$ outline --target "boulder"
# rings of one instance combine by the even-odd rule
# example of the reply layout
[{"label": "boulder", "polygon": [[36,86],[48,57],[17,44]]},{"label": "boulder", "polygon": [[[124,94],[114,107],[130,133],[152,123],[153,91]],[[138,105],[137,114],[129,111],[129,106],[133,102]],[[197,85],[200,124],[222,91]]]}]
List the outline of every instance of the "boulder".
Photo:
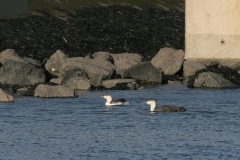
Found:
[{"label": "boulder", "polygon": [[240,71],[240,62],[229,62],[231,61],[227,62],[221,61],[219,62],[222,66],[226,67],[230,67],[228,68],[234,69]]},{"label": "boulder", "polygon": [[115,90],[118,89],[125,90],[123,89],[131,90],[135,90],[139,88],[139,86],[134,79],[113,79],[109,80],[106,80],[102,82],[102,86],[106,88],[107,89],[111,89]]},{"label": "boulder", "polygon": [[15,92],[19,95],[24,95],[28,90],[28,88],[26,87],[22,87],[24,88],[20,88]]},{"label": "boulder", "polygon": [[113,58],[110,53],[106,52],[97,52],[93,54],[92,57],[97,60],[104,61],[108,61],[112,63],[113,65],[114,63],[114,62]]},{"label": "boulder", "polygon": [[152,58],[151,62],[155,68],[161,69],[164,73],[164,75],[173,75],[177,74],[181,70],[183,63],[185,54],[183,50],[178,50],[171,48],[163,48]]},{"label": "boulder", "polygon": [[114,65],[116,69],[116,75],[121,77],[125,78],[126,72],[127,69],[139,63],[140,62],[142,62],[146,60],[140,55],[136,53],[121,53],[119,54],[111,54],[111,57],[112,55],[114,61]]},{"label": "boulder", "polygon": [[54,78],[50,80],[50,82],[56,84],[60,85],[62,81],[63,78]]},{"label": "boulder", "polygon": [[0,53],[0,62],[3,66],[5,63],[6,59],[10,59],[20,62],[26,63],[23,58],[22,58],[16,53],[14,49],[8,49]]},{"label": "boulder", "polygon": [[13,96],[6,93],[0,88],[0,102],[13,102],[14,100]]},{"label": "boulder", "polygon": [[224,78],[223,78],[221,74],[216,73],[208,71],[209,72],[203,72],[198,75],[195,79],[193,85],[193,87],[202,88],[220,88],[218,89],[227,88],[231,88],[239,86],[235,84],[231,82],[231,81]]},{"label": "boulder", "polygon": [[65,72],[69,70],[81,70],[86,72],[91,83],[93,85],[96,87],[100,85],[103,80],[110,79],[113,75],[115,72],[115,68],[113,64],[111,62],[107,61],[101,61],[94,59],[86,59],[82,57],[73,57],[75,58],[70,58],[65,60],[62,65],[62,67]]},{"label": "boulder", "polygon": [[41,84],[35,89],[34,95],[35,97],[46,98],[57,98],[57,97],[61,98],[68,97],[73,97],[71,98],[77,97],[73,89],[68,88],[64,86],[58,85],[53,85],[53,86]]},{"label": "boulder", "polygon": [[91,84],[89,80],[88,81],[88,76],[86,72],[79,70],[68,70],[65,75],[63,79],[61,84],[69,88],[74,89],[85,90],[89,90],[91,86]]},{"label": "boulder", "polygon": [[60,78],[64,76],[65,74],[65,73],[62,68],[61,65],[64,61],[64,60],[68,59],[68,56],[63,53],[62,51],[58,50],[49,58],[51,59],[48,59],[45,65],[46,70],[51,74],[56,76]]},{"label": "boulder", "polygon": [[193,75],[198,71],[202,69],[206,69],[207,68],[204,64],[203,62],[199,61],[184,61],[183,68],[183,75],[184,77],[188,77]]},{"label": "boulder", "polygon": [[162,72],[158,69],[153,66],[150,62],[141,62],[131,67],[127,70],[128,76],[138,81],[140,81],[140,83],[156,83],[161,84],[162,82]]},{"label": "boulder", "polygon": [[45,75],[41,69],[38,69],[32,65],[30,65],[26,63],[17,61],[10,59],[6,59],[3,67],[1,67],[0,72],[0,80],[1,84],[5,84],[18,85],[22,86],[33,85],[36,83],[44,83],[45,81]]}]

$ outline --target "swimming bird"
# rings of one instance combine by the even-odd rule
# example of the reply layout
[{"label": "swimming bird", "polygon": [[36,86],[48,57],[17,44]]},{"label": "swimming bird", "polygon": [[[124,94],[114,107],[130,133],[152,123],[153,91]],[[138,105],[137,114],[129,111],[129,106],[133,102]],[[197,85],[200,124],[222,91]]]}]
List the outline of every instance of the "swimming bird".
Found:
[{"label": "swimming bird", "polygon": [[109,106],[116,105],[130,105],[130,104],[127,100],[123,99],[112,100],[112,96],[107,94],[108,95],[100,96],[108,100],[106,101],[105,105]]},{"label": "swimming bird", "polygon": [[186,109],[182,107],[178,107],[171,105],[165,105],[161,107],[156,108],[156,101],[154,99],[150,99],[147,101],[142,103],[146,103],[150,105],[151,106],[150,109],[151,112],[157,112],[155,111],[164,112],[181,112],[186,111]]}]

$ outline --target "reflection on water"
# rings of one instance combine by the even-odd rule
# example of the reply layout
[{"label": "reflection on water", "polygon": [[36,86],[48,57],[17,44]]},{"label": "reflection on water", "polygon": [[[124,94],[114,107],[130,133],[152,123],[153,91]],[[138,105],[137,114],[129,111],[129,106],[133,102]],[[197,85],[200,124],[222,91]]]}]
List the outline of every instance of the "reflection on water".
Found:
[{"label": "reflection on water", "polygon": [[[165,159],[240,159],[240,138],[239,133],[240,129],[239,124],[240,119],[239,108],[239,89],[217,90],[206,90],[190,89],[178,84],[179,85],[163,85],[156,87],[133,91],[108,91],[78,92],[80,98],[52,99],[22,98],[16,99],[14,103],[7,103],[1,104],[0,111],[0,154],[2,159]],[[172,104],[170,105],[184,106],[187,110],[186,112],[172,113],[149,113],[149,105],[141,103],[150,98],[155,99],[159,105]],[[105,100],[99,96],[110,93],[114,98],[124,98],[130,101],[132,105],[126,106],[116,106],[108,107],[104,106]]]}]

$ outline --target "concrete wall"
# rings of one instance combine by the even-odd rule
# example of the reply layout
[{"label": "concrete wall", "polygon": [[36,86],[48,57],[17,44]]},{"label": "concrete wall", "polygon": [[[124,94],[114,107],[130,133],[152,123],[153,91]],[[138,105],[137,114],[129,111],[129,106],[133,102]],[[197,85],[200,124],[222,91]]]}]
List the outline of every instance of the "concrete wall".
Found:
[{"label": "concrete wall", "polygon": [[13,18],[17,18],[26,17],[28,14],[28,0],[0,0],[0,19]]},{"label": "concrete wall", "polygon": [[185,5],[186,26],[185,39],[185,59],[190,60],[227,60],[240,61],[240,0],[186,0]]}]

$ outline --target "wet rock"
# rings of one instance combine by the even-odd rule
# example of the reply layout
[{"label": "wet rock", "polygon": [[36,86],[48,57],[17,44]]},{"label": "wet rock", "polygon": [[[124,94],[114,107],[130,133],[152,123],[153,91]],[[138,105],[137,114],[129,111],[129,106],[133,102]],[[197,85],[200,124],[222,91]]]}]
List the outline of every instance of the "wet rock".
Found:
[{"label": "wet rock", "polygon": [[109,80],[106,80],[102,82],[102,86],[106,88],[107,89],[112,89],[116,90],[114,89],[129,90],[135,90],[139,88],[139,86],[136,82],[136,80],[132,79],[113,79]]},{"label": "wet rock", "polygon": [[128,72],[128,76],[136,80],[137,80],[138,83],[142,84],[147,83],[145,84],[150,84],[154,83],[161,84],[162,82],[162,72],[158,69],[153,66],[150,62],[141,62],[131,67],[127,70]]},{"label": "wet rock", "polygon": [[65,74],[65,73],[61,67],[61,65],[64,61],[65,60],[69,57],[68,56],[60,50],[58,50],[49,58],[51,59],[48,59],[45,65],[46,70],[51,74],[56,76],[60,78],[64,76]]},{"label": "wet rock", "polygon": [[204,73],[200,73],[196,78],[194,82],[193,86],[199,88],[217,88],[221,89],[226,88],[231,88],[239,86],[235,84],[234,84],[230,81],[224,78],[219,74],[212,72],[202,72]]},{"label": "wet rock", "polygon": [[68,70],[66,73],[66,74],[63,79],[61,84],[69,88],[74,89],[85,90],[89,90],[91,86],[91,84],[89,80],[88,81],[88,76],[86,72],[79,70]]},{"label": "wet rock", "polygon": [[122,53],[120,54],[111,54],[111,57],[112,55],[114,61],[114,65],[116,69],[116,75],[121,77],[125,78],[126,72],[127,69],[139,63],[140,62],[142,62],[146,60],[140,55],[136,53]]},{"label": "wet rock", "polygon": [[13,96],[7,93],[5,93],[0,87],[0,102],[13,102],[14,100]]},{"label": "wet rock", "polygon": [[113,65],[114,63],[114,62],[113,58],[110,53],[106,52],[97,52],[93,54],[92,57],[97,60],[104,61],[108,61],[112,63]]},{"label": "wet rock", "polygon": [[74,57],[76,58],[71,58],[67,59],[63,62],[62,67],[64,71],[73,70],[81,70],[86,72],[91,83],[93,85],[96,87],[100,85],[103,80],[110,79],[113,75],[115,72],[115,68],[112,63],[111,63],[108,61],[101,61],[93,59],[86,59],[82,57]]},{"label": "wet rock", "polygon": [[46,98],[57,98],[57,97],[61,98],[65,98],[69,97],[73,98],[77,97],[73,89],[68,88],[60,85],[53,85],[55,86],[40,84],[36,89],[34,95],[35,97]]},{"label": "wet rock", "polygon": [[202,69],[206,69],[207,68],[204,64],[203,62],[199,61],[185,61],[183,65],[183,75],[184,77],[188,77],[193,75],[198,71]]},{"label": "wet rock", "polygon": [[41,69],[37,69],[37,68],[24,62],[20,62],[10,59],[6,59],[3,67],[1,67],[0,72],[0,80],[1,84],[5,84],[18,85],[22,86],[33,85],[36,83],[44,83],[45,81],[45,75]]},{"label": "wet rock", "polygon": [[178,50],[171,48],[163,48],[152,58],[151,62],[155,68],[161,69],[164,73],[164,75],[174,75],[181,70],[183,63],[185,54],[183,50]]}]

